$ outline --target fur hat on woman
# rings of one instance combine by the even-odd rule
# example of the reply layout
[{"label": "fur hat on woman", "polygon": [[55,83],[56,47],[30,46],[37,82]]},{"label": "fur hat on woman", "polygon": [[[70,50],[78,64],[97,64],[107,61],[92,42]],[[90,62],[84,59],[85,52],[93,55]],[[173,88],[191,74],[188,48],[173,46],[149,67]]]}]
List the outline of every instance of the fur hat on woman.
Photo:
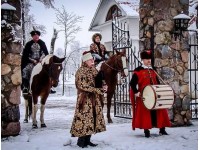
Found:
[{"label": "fur hat on woman", "polygon": [[98,35],[101,41],[102,38],[102,35],[98,33],[95,33],[92,37],[92,41],[95,42],[95,39]]},{"label": "fur hat on woman", "polygon": [[82,60],[84,62],[86,62],[88,60],[93,59],[93,58],[90,52],[89,51],[85,51],[84,53],[83,51]]},{"label": "fur hat on woman", "polygon": [[150,50],[147,50],[143,51],[140,53],[141,59],[151,59],[152,57],[152,51]]}]

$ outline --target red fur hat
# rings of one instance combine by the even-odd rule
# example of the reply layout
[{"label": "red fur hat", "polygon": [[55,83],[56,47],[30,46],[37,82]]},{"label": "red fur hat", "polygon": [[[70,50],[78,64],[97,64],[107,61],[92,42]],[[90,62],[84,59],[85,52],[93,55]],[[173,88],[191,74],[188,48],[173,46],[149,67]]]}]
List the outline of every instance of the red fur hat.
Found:
[{"label": "red fur hat", "polygon": [[152,51],[150,50],[147,50],[143,51],[140,53],[141,59],[151,59],[152,57]]}]

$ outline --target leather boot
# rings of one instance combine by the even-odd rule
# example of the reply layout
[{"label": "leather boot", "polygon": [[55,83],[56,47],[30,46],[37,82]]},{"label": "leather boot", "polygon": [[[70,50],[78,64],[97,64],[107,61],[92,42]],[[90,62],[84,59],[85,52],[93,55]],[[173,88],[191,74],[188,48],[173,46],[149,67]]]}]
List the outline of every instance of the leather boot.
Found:
[{"label": "leather boot", "polygon": [[169,134],[165,131],[165,127],[161,128],[160,129],[159,134],[162,135],[167,135]]},{"label": "leather boot", "polygon": [[90,141],[91,137],[91,135],[88,135],[87,138],[86,142],[87,140],[86,144],[93,147],[95,147],[99,144],[95,144]]},{"label": "leather boot", "polygon": [[79,137],[77,143],[78,146],[82,148],[86,147],[87,145],[86,146],[86,141],[87,137],[85,136],[81,137]]},{"label": "leather boot", "polygon": [[147,138],[151,137],[150,136],[150,131],[147,129],[144,130],[145,136]]}]

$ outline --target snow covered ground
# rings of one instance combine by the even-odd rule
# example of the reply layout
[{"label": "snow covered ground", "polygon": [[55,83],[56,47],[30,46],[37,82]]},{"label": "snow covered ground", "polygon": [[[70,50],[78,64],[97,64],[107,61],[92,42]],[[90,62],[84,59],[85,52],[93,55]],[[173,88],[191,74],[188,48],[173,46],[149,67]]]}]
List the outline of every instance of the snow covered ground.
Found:
[{"label": "snow covered ground", "polygon": [[[74,113],[75,106],[76,100],[76,94],[71,92],[70,96],[63,96],[63,97],[53,94],[49,97],[46,105],[45,116],[45,122],[48,128],[31,129],[32,122],[26,123],[28,124],[23,123],[24,115],[24,104],[23,97],[20,105],[21,121],[21,131],[20,135],[15,137],[3,138],[1,141],[1,149],[4,150],[64,150],[70,150],[81,149],[76,144],[78,138],[71,137],[70,133],[70,129]],[[92,142],[99,144],[96,148],[88,147],[88,149],[101,150],[167,150],[198,150],[198,121],[193,121],[193,126],[185,127],[167,128],[166,131],[170,134],[166,136],[158,136],[158,128],[151,129],[151,138],[145,138],[144,135],[143,130],[136,129],[134,132],[131,128],[131,120],[128,119],[116,118],[113,117],[113,124],[107,124],[107,131],[92,136]],[[39,117],[40,111],[38,110],[37,118],[39,123]],[[65,146],[63,145],[67,142],[71,144]]]}]

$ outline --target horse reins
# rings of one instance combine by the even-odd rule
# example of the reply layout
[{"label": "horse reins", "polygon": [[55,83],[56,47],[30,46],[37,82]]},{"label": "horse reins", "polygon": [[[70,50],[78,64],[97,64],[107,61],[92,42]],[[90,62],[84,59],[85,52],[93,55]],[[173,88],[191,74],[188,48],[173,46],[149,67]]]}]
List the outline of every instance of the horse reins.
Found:
[{"label": "horse reins", "polygon": [[127,69],[127,67],[120,69],[122,70],[116,69],[111,66],[106,62],[104,62],[105,65],[114,70],[118,72],[120,72],[124,70],[125,69]]},{"label": "horse reins", "polygon": [[[47,70],[49,77],[58,82],[59,80],[58,79],[54,79],[54,77],[52,75],[52,63],[49,68],[49,70],[48,72]],[[60,63],[53,63],[56,64],[62,64]]]}]

